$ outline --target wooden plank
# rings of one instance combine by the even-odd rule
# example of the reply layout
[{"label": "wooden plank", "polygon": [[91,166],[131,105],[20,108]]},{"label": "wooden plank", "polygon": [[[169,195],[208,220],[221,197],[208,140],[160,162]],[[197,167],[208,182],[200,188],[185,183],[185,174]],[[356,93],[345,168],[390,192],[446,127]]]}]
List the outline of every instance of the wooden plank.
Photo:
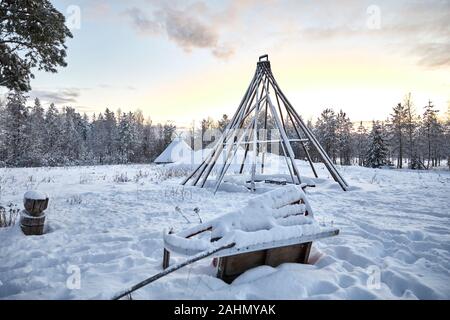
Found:
[{"label": "wooden plank", "polygon": [[307,256],[307,251],[308,243],[306,244],[299,244],[271,249],[267,250],[267,252],[265,264],[274,267],[276,267],[284,263],[306,263],[307,259],[304,258]]},{"label": "wooden plank", "polygon": [[166,249],[164,247],[163,258],[163,268],[164,270],[168,268],[170,264],[170,252]]},{"label": "wooden plank", "polygon": [[[265,143],[278,143],[283,142],[283,140],[275,139],[273,140],[258,140],[258,143],[262,144]],[[286,141],[293,142],[309,142],[309,140],[307,139],[289,139]],[[240,145],[246,145],[254,143],[251,141],[248,141],[240,143]],[[226,144],[223,145],[235,145],[238,143],[234,142],[236,143]]]},{"label": "wooden plank", "polygon": [[304,264],[308,263],[312,242],[302,244],[298,244],[270,249],[266,249],[219,258],[217,273],[217,277],[225,282],[230,283],[247,271],[254,268],[265,265],[273,267],[277,267],[285,263],[300,263]]},{"label": "wooden plank", "polygon": [[292,245],[306,243],[329,237],[336,236],[339,234],[339,229],[335,228],[330,228],[329,230],[314,234],[310,235],[305,235],[284,240],[276,241],[261,243],[240,248],[235,248],[224,250],[214,256],[216,257],[223,257],[228,256],[265,249],[287,246]]}]

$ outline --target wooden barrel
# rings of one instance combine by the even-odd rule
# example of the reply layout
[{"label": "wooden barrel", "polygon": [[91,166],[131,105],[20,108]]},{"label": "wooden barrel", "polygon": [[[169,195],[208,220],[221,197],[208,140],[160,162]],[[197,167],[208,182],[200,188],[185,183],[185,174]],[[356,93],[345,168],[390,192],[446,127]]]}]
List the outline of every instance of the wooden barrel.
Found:
[{"label": "wooden barrel", "polygon": [[22,230],[25,235],[43,235],[44,233],[44,229],[46,217],[45,214],[41,214],[43,215],[37,217],[35,216],[30,215],[26,210],[23,210],[20,215],[20,225]]},{"label": "wooden barrel", "polygon": [[35,191],[30,191],[24,194],[24,206],[29,215],[33,216],[38,217],[47,209],[49,200],[48,196],[45,194],[39,193]]}]

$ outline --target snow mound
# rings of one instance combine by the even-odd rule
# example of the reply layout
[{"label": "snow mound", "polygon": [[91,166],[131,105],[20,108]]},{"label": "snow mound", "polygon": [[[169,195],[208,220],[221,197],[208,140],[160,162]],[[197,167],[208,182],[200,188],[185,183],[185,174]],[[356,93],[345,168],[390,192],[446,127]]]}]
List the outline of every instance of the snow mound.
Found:
[{"label": "snow mound", "polygon": [[46,200],[48,197],[49,196],[45,193],[43,193],[36,191],[27,191],[24,195],[24,201],[25,199],[36,200]]}]

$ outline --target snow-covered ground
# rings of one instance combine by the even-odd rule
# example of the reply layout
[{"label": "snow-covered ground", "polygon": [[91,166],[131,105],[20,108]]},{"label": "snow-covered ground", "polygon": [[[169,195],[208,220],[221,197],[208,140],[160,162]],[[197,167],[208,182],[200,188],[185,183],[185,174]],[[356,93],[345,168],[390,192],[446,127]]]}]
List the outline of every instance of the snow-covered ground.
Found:
[{"label": "snow-covered ground", "polygon": [[[0,203],[14,202],[21,206],[23,194],[28,190],[37,190],[49,193],[50,201],[47,212],[48,232],[42,237],[25,237],[18,226],[0,230],[0,299],[107,299],[116,293],[162,270],[163,231],[173,227],[177,231],[196,225],[200,220],[193,208],[200,208],[199,215],[204,221],[242,207],[255,195],[240,188],[227,188],[214,196],[211,190],[179,186],[180,182],[189,171],[185,166],[130,165],[66,168],[0,169]],[[445,171],[421,172],[371,169],[355,167],[341,167],[340,171],[352,186],[351,192],[344,192],[331,180],[323,167],[319,166],[320,179],[315,180],[317,187],[308,189],[307,194],[317,220],[327,222],[341,229],[340,236],[314,243],[310,265],[286,264],[276,268],[266,266],[249,271],[229,285],[214,277],[214,270],[209,259],[204,260],[157,281],[133,294],[134,299],[415,299],[450,299],[450,173]],[[299,161],[300,169],[305,175],[310,176],[307,164]],[[81,280],[77,289],[78,269]],[[182,261],[182,257],[175,257],[173,261]]]}]

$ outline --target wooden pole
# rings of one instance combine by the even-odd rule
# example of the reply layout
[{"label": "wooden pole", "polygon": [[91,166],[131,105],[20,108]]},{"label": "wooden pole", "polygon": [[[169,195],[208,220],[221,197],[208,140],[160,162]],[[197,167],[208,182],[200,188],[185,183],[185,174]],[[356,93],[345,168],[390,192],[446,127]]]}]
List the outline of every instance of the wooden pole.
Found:
[{"label": "wooden pole", "polygon": [[[235,132],[234,127],[238,118],[241,116],[243,108],[245,110],[245,105],[248,99],[248,95],[253,91],[256,83],[260,81],[260,74],[256,71],[255,76],[246,93],[241,103],[232,120],[227,127],[227,129],[224,133],[220,141],[222,141],[222,146],[218,144],[216,146],[206,161],[204,162],[199,170],[200,171],[197,177],[193,180],[193,185],[197,185],[198,182],[207,168],[210,166],[211,161],[215,162],[221,153],[223,148],[223,144],[227,141],[230,135],[234,136]],[[212,169],[207,172],[206,178]],[[205,184],[203,182],[202,186]]]},{"label": "wooden pole", "polygon": [[304,133],[305,133],[307,137],[320,154],[325,165],[335,181],[339,183],[344,191],[348,191],[348,185],[339,173],[335,167],[331,160],[323,149],[320,144],[312,133],[292,106],[278,86],[272,74],[271,76],[271,81],[274,88],[279,94],[280,97],[288,110],[290,110]]},{"label": "wooden pole", "polygon": [[[237,110],[233,116],[230,122],[227,126],[220,140],[225,139],[230,130],[234,124],[237,117],[244,102],[244,101],[248,95],[251,89],[252,91],[256,80],[259,76],[258,72],[255,72],[255,73],[248,88],[247,87],[247,91],[242,99],[240,104]],[[199,166],[190,174],[182,183],[182,185],[185,185],[197,172],[202,171],[199,175],[200,177],[204,169],[204,166],[208,163],[210,158],[214,156],[215,150],[212,150],[209,154],[207,158],[205,158]]]},{"label": "wooden pole", "polygon": [[[260,99],[257,100],[257,105],[254,117],[253,130],[253,157],[251,171],[251,185],[252,191],[256,191],[255,179],[257,162],[258,152],[258,142],[257,144],[258,136],[258,120],[260,109]],[[263,87],[262,92],[264,92],[264,88]]]},{"label": "wooden pole", "polygon": [[[203,171],[205,172],[203,179],[201,183],[201,187],[205,187],[204,186],[209,175],[215,165],[218,158],[222,152],[223,148],[223,144],[222,144],[217,147],[215,156],[212,160]],[[237,123],[230,127],[233,128],[233,139],[236,132],[235,128],[240,128],[244,119],[243,120],[243,116],[245,113],[245,109],[248,108],[248,96],[243,106],[245,105],[245,107],[241,108],[241,110]],[[258,75],[259,73],[258,80],[256,85],[256,89],[257,89],[260,83],[262,78],[262,74],[261,73],[257,71]],[[224,139],[223,143],[227,143],[227,139],[228,138]],[[202,172],[199,177],[204,173]],[[199,178],[198,178],[196,183],[195,184],[197,183]],[[251,95],[250,91],[249,92]],[[254,93],[253,96],[254,98]]]},{"label": "wooden pole", "polygon": [[[298,179],[298,184],[301,184],[301,179],[299,171],[295,163],[295,158],[294,153],[290,144],[287,137],[286,133],[283,128],[281,122],[271,101],[270,97],[268,97],[268,100],[271,111],[275,119],[275,121],[280,132],[282,137],[283,143],[285,144],[289,157],[291,161],[294,172]],[[295,183],[294,180],[293,183]]]},{"label": "wooden pole", "polygon": [[[313,173],[316,178],[318,178],[318,175],[315,168],[311,157],[309,152],[306,147],[305,143],[301,140],[300,142],[308,160]],[[279,99],[278,94],[275,89],[275,92],[276,100],[281,119],[282,120],[285,131],[286,131],[285,122],[283,118],[281,106]],[[297,135],[300,140],[304,139],[303,138],[298,130],[297,126],[295,126],[295,122],[293,121],[292,116],[289,112],[285,106],[285,108],[288,116],[292,123]]]},{"label": "wooden pole", "polygon": [[[199,184],[204,187],[209,175],[215,166],[226,145],[230,149],[219,172],[215,187],[216,193],[231,163],[229,161],[234,158],[242,141],[250,129],[253,137],[252,143],[254,151],[251,174],[252,189],[255,190],[255,181],[257,161],[259,146],[265,142],[258,140],[258,118],[261,111],[261,105],[265,99],[266,104],[264,126],[267,131],[268,113],[269,108],[274,117],[276,125],[281,134],[281,145],[293,182],[297,179],[301,184],[301,176],[295,161],[295,156],[287,132],[285,120],[290,119],[304,151],[315,177],[318,175],[305,142],[309,142],[316,149],[334,180],[338,182],[344,191],[348,190],[348,184],[338,171],[329,157],[312,132],[305,124],[279,87],[272,73],[269,60],[265,61],[259,60],[254,76],[237,110],[218,143],[208,156],[182,184],[185,184],[192,179],[194,185]],[[254,111],[253,120],[245,130],[244,134],[239,138],[235,131],[242,128],[244,123]],[[246,146],[244,157],[239,172],[243,173],[250,146],[250,142]],[[274,90],[278,108],[279,116],[274,105],[270,99],[270,85]],[[265,153],[262,149],[261,173],[264,173],[265,165]],[[284,118],[281,103],[285,106],[286,118]],[[256,105],[252,105],[256,97]],[[306,139],[301,135],[302,130]],[[258,89],[263,83],[261,91]]]},{"label": "wooden pole", "polygon": [[[311,157],[309,152],[306,147],[305,143],[302,141],[300,142],[305,153],[311,168],[313,173],[316,178],[318,178],[318,175],[315,168]],[[286,109],[287,111],[287,113],[292,123],[297,135],[300,140],[304,139],[303,138],[300,133],[294,121],[290,112]],[[278,95],[276,92],[276,94],[278,100]]]},{"label": "wooden pole", "polygon": [[[250,144],[247,144],[246,147],[244,157],[241,166],[240,170],[240,174],[242,174],[245,166],[245,161],[246,161],[250,146]],[[260,100],[264,100],[266,99],[265,95],[263,98],[263,95],[264,91],[261,92]],[[256,107],[256,103],[255,106],[250,110],[248,116]],[[253,135],[253,133],[251,130],[251,135]]]},{"label": "wooden pole", "polygon": [[[268,114],[268,102],[266,98],[265,105],[265,112],[264,129],[264,133],[267,135]],[[267,144],[266,142],[263,146],[262,159],[261,170],[261,174],[264,174],[265,162],[265,155],[267,151]],[[270,92],[269,91],[268,78],[267,80],[267,94],[268,96]],[[266,137],[266,141],[267,140],[270,138]]]},{"label": "wooden pole", "polygon": [[200,253],[189,259],[188,259],[181,263],[174,265],[159,273],[145,280],[118,294],[114,296],[111,300],[118,300],[129,295],[134,292],[143,287],[165,276],[186,266],[203,259],[213,255],[218,252],[227,249],[229,249],[235,246],[235,243],[230,243],[214,249]]},{"label": "wooden pole", "polygon": [[[231,163],[229,160],[231,153],[227,156],[226,167],[221,172],[221,173],[216,182],[214,193],[216,193],[222,181],[224,176],[228,169]],[[239,145],[245,137],[247,133],[247,132],[253,125],[255,121],[255,119],[253,119],[251,123],[246,127],[245,131],[240,138],[238,143],[236,144],[237,146],[237,148],[235,148],[234,152],[231,158],[231,162],[233,160],[236,154]]]}]

